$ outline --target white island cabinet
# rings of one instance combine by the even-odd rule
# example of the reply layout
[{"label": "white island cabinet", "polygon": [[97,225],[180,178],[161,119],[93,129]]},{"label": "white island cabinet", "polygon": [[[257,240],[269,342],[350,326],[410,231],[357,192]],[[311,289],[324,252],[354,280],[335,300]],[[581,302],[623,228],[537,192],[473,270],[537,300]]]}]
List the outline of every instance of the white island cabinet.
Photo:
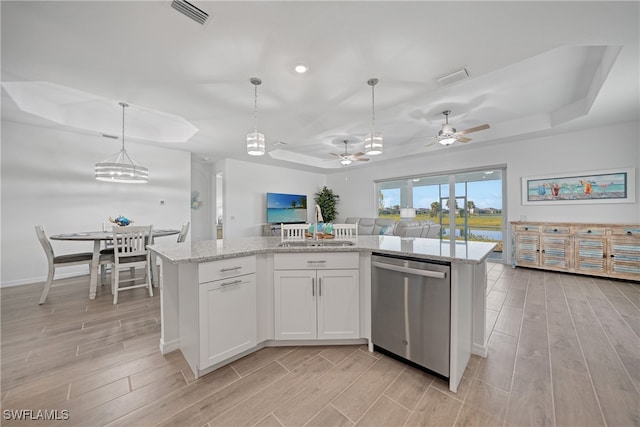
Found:
[{"label": "white island cabinet", "polygon": [[256,264],[255,256],[225,260],[199,264],[199,297],[200,361],[199,366],[201,370],[232,357],[256,346],[257,342]]},{"label": "white island cabinet", "polygon": [[275,340],[306,340],[355,339],[360,338],[359,263],[359,253],[339,253],[311,252],[310,253],[274,254],[274,294]]},{"label": "white island cabinet", "polygon": [[319,246],[317,241],[301,247],[281,247],[279,238],[259,237],[225,240],[150,245],[149,249],[160,259],[161,331],[160,350],[164,353],[180,349],[196,378],[266,346],[336,344],[368,344],[371,350],[371,258],[373,253],[445,262],[451,264],[450,351],[449,388],[456,392],[471,353],[487,357],[486,310],[486,258],[496,245],[482,242],[454,243],[433,239],[386,236],[360,236],[349,245]]},{"label": "white island cabinet", "polygon": [[196,376],[216,364],[230,359],[257,345],[256,256],[248,256],[197,264],[197,284],[179,287],[178,298],[181,315],[179,319],[179,346]]}]

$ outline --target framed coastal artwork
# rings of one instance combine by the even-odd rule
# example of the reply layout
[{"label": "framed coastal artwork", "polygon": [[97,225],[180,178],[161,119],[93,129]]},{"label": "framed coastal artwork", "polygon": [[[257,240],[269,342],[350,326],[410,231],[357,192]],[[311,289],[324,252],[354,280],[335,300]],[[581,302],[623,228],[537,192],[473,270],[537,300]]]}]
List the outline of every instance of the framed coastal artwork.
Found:
[{"label": "framed coastal artwork", "polygon": [[565,204],[616,203],[635,203],[635,168],[621,168],[612,170],[602,170],[581,172],[550,174],[539,176],[522,177],[522,205]]}]

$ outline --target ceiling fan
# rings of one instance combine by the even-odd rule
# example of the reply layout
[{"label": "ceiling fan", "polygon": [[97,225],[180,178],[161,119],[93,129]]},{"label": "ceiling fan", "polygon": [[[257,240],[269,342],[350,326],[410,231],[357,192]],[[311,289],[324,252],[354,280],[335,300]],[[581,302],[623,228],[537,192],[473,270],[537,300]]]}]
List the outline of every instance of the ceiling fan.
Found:
[{"label": "ceiling fan", "polygon": [[345,149],[344,153],[337,154],[333,153],[329,153],[332,155],[340,158],[341,165],[346,166],[350,165],[354,161],[369,161],[369,158],[361,157],[365,154],[361,152],[352,154],[347,152],[347,148],[348,140],[344,139],[346,140],[341,141],[345,144]]},{"label": "ceiling fan", "polygon": [[471,141],[471,139],[463,136],[470,133],[482,130],[488,129],[490,126],[486,124],[481,125],[461,131],[457,131],[453,126],[448,123],[448,117],[452,110],[446,110],[441,113],[445,116],[445,124],[442,124],[442,129],[439,131],[437,136],[428,138],[431,142],[426,146],[429,146],[437,142],[445,146],[451,145],[452,143],[457,142],[465,143]]}]

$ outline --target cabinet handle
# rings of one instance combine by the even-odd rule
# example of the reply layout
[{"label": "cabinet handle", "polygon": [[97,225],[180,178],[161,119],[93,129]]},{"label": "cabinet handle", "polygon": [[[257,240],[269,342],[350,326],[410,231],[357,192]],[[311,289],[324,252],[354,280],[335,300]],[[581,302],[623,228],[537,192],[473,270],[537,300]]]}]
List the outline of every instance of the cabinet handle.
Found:
[{"label": "cabinet handle", "polygon": [[231,282],[225,282],[221,283],[221,286],[226,286],[235,285],[243,282],[241,281],[243,280],[238,279]]},{"label": "cabinet handle", "polygon": [[315,280],[313,277],[311,282],[312,284],[311,288],[312,290],[312,296],[316,297],[315,296]]},{"label": "cabinet handle", "polygon": [[318,261],[312,260],[308,260],[307,262],[311,264],[313,264],[318,263],[323,264],[327,262],[326,260],[316,260]]},{"label": "cabinet handle", "polygon": [[558,230],[559,229],[555,228],[554,227],[553,232],[558,232]]},{"label": "cabinet handle", "polygon": [[318,278],[318,284],[319,296],[322,296],[322,285],[321,278]]},{"label": "cabinet handle", "polygon": [[540,251],[544,254],[545,252],[545,250]]},{"label": "cabinet handle", "polygon": [[592,233],[592,230],[588,230],[587,233],[590,233],[588,234]]},{"label": "cabinet handle", "polygon": [[613,254],[611,254],[610,257],[613,258],[616,256]]},{"label": "cabinet handle", "polygon": [[527,231],[530,229],[528,227],[524,227],[524,230]]},{"label": "cabinet handle", "polygon": [[627,235],[631,235],[634,233],[631,231],[627,231],[626,235],[627,233]]},{"label": "cabinet handle", "polygon": [[242,268],[241,266],[237,266],[233,267],[220,269],[220,272],[224,272],[238,270]]}]

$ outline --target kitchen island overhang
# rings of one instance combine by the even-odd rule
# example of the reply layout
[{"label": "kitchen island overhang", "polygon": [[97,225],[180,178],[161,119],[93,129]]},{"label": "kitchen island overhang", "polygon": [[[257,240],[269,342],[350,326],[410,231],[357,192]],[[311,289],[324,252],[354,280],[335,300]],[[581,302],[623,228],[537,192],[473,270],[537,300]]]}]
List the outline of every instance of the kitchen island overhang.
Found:
[{"label": "kitchen island overhang", "polygon": [[456,391],[471,353],[486,357],[488,353],[486,327],[486,261],[496,244],[483,242],[452,242],[436,239],[414,238],[403,238],[396,236],[358,236],[345,246],[334,244],[323,246],[281,246],[279,237],[255,237],[187,243],[157,244],[149,246],[153,256],[162,260],[160,272],[161,310],[161,332],[160,349],[163,354],[179,349],[185,354],[186,348],[199,345],[198,337],[188,332],[197,318],[193,306],[186,303],[187,298],[198,300],[197,293],[193,293],[199,284],[199,269],[208,263],[251,257],[255,258],[256,301],[256,326],[257,332],[256,345],[237,354],[221,363],[205,367],[198,364],[196,355],[189,364],[197,377],[266,346],[310,344],[320,345],[338,343],[333,341],[290,342],[276,340],[274,336],[274,255],[292,253],[326,254],[359,253],[359,341],[345,340],[345,344],[360,342],[368,343],[371,351],[371,253],[377,253],[451,263],[451,331],[450,390]]}]

